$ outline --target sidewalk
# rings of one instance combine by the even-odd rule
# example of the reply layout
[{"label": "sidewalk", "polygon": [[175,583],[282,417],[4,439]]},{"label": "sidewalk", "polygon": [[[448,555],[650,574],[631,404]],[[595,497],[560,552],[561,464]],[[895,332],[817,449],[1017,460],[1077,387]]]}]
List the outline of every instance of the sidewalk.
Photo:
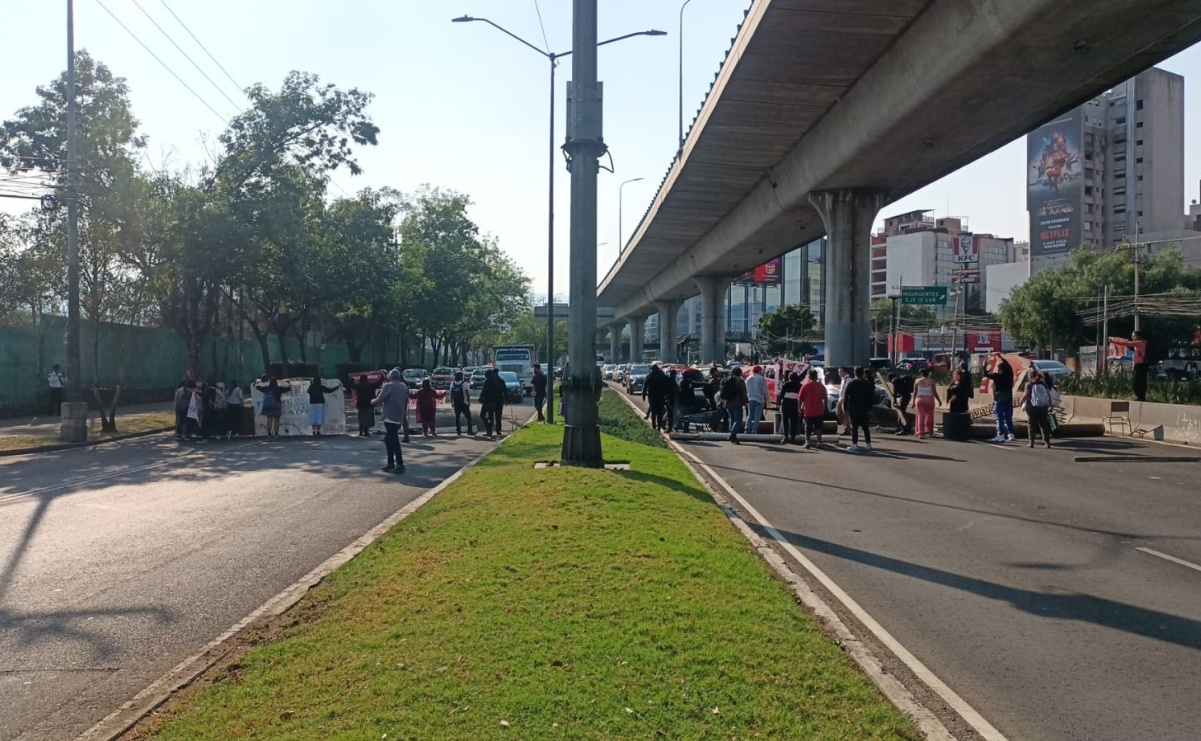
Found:
[{"label": "sidewalk", "polygon": [[[11,435],[20,435],[57,436],[60,424],[59,417],[47,414],[30,417],[20,417],[0,419],[0,436]],[[122,417],[138,414],[165,412],[172,412],[172,401],[158,402],[117,407],[118,426]],[[89,409],[88,415],[89,425],[95,420],[99,420],[99,410]]]}]

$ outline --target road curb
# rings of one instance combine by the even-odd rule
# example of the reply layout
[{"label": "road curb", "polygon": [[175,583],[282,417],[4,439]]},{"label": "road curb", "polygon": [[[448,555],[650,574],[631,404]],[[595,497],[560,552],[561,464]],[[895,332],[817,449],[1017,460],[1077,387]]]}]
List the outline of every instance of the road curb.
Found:
[{"label": "road curb", "polygon": [[165,426],[160,428],[156,428],[133,433],[122,434],[101,440],[76,443],[58,443],[42,446],[0,451],[0,457],[7,457],[59,451],[78,448],[99,446],[130,439],[165,433],[173,430],[175,426]]},{"label": "road curb", "polygon": [[1201,456],[1157,456],[1125,455],[1116,454],[1112,455],[1086,455],[1073,457],[1073,462],[1084,463],[1116,462],[1127,463],[1172,463],[1176,462],[1187,463],[1201,462]]},{"label": "road curb", "polygon": [[[869,678],[889,701],[912,721],[927,741],[958,741],[955,737],[930,709],[918,700],[900,680],[887,671],[868,645],[856,636],[828,603],[808,585],[804,579],[739,513],[725,496],[711,485],[709,476],[702,475],[697,465],[704,467],[711,477],[734,494],[733,488],[718,475],[693,456],[668,435],[663,435],[670,448],[704,487],[729,521],[748,541],[759,555],[787,585],[797,599],[835,638],[839,646]],[[618,394],[636,412],[642,412],[625,394]]]},{"label": "road curb", "polygon": [[[493,447],[477,456],[434,487],[428,490],[323,562],[307,574],[277,594],[198,651],[181,662],[110,714],[76,737],[76,741],[115,741],[177,693],[190,685],[205,672],[233,652],[233,639],[258,621],[280,616],[297,604],[311,589],[318,585],[331,573],[352,559],[455,482],[465,473],[494,451]],[[534,418],[534,414],[516,427],[521,428]]]}]

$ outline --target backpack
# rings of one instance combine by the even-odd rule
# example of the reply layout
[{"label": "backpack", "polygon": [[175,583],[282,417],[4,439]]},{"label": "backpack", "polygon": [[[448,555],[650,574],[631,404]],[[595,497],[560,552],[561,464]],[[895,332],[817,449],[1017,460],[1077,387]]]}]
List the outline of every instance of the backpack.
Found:
[{"label": "backpack", "polygon": [[463,386],[465,382],[453,382],[451,389],[451,395],[452,401],[456,404],[462,404],[465,400]]},{"label": "backpack", "polygon": [[730,376],[723,380],[720,386],[719,397],[725,401],[730,401],[735,399],[738,395],[736,382],[734,377]]},{"label": "backpack", "polygon": [[1041,383],[1036,383],[1031,386],[1029,402],[1032,407],[1041,408],[1045,408],[1049,406],[1050,402],[1050,395],[1046,386]]}]

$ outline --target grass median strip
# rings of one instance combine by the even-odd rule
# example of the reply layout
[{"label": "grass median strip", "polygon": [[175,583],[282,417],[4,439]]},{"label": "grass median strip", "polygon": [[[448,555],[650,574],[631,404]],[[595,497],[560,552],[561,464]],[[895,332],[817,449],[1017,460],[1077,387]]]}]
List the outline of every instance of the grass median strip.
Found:
[{"label": "grass median strip", "polygon": [[[173,426],[175,422],[174,412],[157,412],[153,413],[134,414],[117,418],[117,433],[105,433],[100,430],[100,423],[97,418],[88,422],[88,438],[90,442],[102,442],[117,436],[135,434]],[[61,442],[56,434],[2,434],[0,438],[0,451],[8,451],[23,450],[51,446],[58,446]]]},{"label": "grass median strip", "polygon": [[685,466],[668,450],[605,435],[606,457],[631,461],[633,471],[533,469],[532,462],[557,458],[563,428],[533,425],[518,432],[457,482],[312,591],[286,619],[277,637],[249,651],[205,686],[197,688],[135,736],[168,739],[630,739],[634,738],[917,739],[920,735],[829,640],[729,523]]}]

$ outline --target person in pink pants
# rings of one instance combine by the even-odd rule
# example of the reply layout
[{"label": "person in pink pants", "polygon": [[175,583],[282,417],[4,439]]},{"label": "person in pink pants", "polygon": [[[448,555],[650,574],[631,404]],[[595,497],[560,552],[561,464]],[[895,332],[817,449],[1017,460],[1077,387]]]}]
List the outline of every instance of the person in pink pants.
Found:
[{"label": "person in pink pants", "polygon": [[934,412],[936,405],[942,403],[938,393],[936,385],[928,369],[922,369],[919,378],[915,383],[916,432],[920,439],[925,439],[933,436],[934,428]]}]

